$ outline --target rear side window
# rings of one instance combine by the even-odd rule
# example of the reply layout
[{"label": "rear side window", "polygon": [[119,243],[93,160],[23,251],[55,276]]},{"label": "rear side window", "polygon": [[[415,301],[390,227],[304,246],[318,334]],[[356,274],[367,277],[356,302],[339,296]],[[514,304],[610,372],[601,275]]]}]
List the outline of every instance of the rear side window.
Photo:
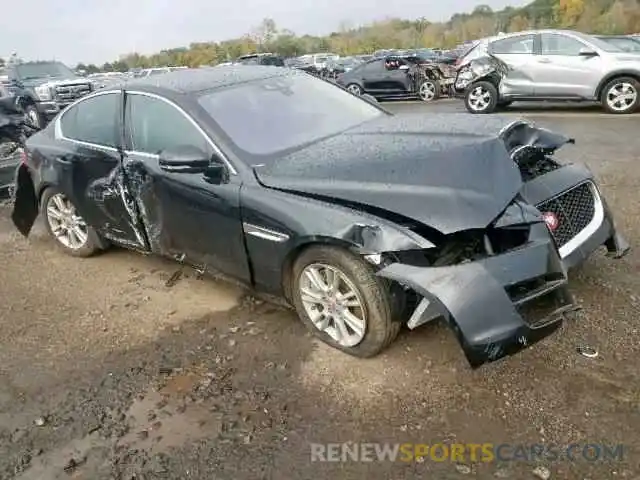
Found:
[{"label": "rear side window", "polygon": [[62,134],[65,138],[97,145],[116,148],[117,144],[117,125],[120,97],[119,91],[107,94],[99,95],[84,100],[73,106],[62,115],[60,122]]},{"label": "rear side window", "polygon": [[532,54],[534,49],[534,35],[526,35],[524,36],[518,36],[494,41],[490,45],[490,52],[494,54]]}]

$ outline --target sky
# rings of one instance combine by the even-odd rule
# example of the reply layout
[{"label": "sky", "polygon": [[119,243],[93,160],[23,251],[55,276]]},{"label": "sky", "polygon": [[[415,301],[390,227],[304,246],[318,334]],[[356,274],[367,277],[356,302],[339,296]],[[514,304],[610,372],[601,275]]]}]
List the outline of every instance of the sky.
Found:
[{"label": "sky", "polygon": [[481,2],[470,0],[320,0],[151,0],[2,0],[0,27],[0,57],[6,58],[15,51],[24,60],[55,59],[74,65],[79,62],[100,64],[118,59],[119,55],[134,52],[148,54],[167,48],[186,46],[193,42],[219,41],[241,36],[260,24],[263,18],[273,18],[279,28],[287,28],[298,34],[326,34],[337,29],[342,22],[359,25],[390,17],[415,18],[423,16],[432,22],[445,20],[455,13],[468,12],[482,2],[497,10],[509,5],[518,6],[529,2],[525,0],[488,0]]}]

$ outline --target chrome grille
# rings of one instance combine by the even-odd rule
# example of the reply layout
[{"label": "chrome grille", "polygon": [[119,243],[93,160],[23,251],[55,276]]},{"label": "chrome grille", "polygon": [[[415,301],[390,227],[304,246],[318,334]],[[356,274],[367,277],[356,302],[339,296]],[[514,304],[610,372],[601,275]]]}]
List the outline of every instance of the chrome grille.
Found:
[{"label": "chrome grille", "polygon": [[538,204],[537,207],[540,212],[551,212],[555,214],[559,222],[556,230],[552,232],[553,235],[559,248],[563,246],[589,225],[595,214],[595,200],[590,182],[585,182],[573,188],[554,198]]},{"label": "chrome grille", "polygon": [[91,92],[91,86],[88,82],[87,84],[59,85],[55,87],[55,91],[56,99],[61,102],[69,103],[74,101],[82,97]]}]

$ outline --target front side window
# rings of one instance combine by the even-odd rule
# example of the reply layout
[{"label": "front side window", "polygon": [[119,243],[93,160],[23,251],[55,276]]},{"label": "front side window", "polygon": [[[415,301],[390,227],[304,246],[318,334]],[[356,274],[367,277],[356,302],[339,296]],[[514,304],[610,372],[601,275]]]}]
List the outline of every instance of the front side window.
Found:
[{"label": "front side window", "polygon": [[191,146],[199,148],[204,152],[210,152],[209,144],[204,136],[182,112],[172,105],[160,99],[139,94],[128,94],[126,102],[125,125],[132,151],[157,155],[161,152],[170,148],[175,148],[183,146]]},{"label": "front side window", "polygon": [[580,55],[580,50],[587,48],[585,44],[580,41],[565,35],[557,34],[549,34],[545,33],[540,35],[541,41],[541,55],[553,55],[576,56]]},{"label": "front side window", "polygon": [[121,95],[118,92],[90,97],[69,108],[61,117],[60,124],[62,134],[65,138],[92,144],[116,148],[117,144],[118,114]]},{"label": "front side window", "polygon": [[490,44],[490,52],[493,54],[533,54],[534,35],[526,35],[524,36],[516,36],[494,41]]}]

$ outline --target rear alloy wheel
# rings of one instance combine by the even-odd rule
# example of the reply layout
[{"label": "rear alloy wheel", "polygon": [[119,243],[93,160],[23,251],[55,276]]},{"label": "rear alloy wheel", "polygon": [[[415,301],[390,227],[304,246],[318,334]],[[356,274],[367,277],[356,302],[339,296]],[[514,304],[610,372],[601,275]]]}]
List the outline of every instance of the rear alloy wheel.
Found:
[{"label": "rear alloy wheel", "polygon": [[495,111],[498,103],[498,93],[496,87],[491,83],[486,81],[482,81],[473,84],[469,87],[465,95],[465,107],[470,113],[477,114],[488,114]]},{"label": "rear alloy wheel", "polygon": [[313,333],[326,343],[344,352],[357,357],[372,357],[384,349],[396,338],[401,326],[399,319],[394,319],[394,310],[387,282],[376,276],[371,265],[347,251],[335,247],[325,246],[316,246],[304,251],[293,265],[292,301],[300,318]]},{"label": "rear alloy wheel", "polygon": [[605,87],[602,96],[602,104],[607,112],[617,114],[628,114],[636,111],[640,103],[640,83],[632,77],[621,77],[611,81]]},{"label": "rear alloy wheel", "polygon": [[350,84],[346,87],[347,91],[348,91],[354,95],[359,96],[361,96],[363,92],[361,87],[359,85],[355,84]]},{"label": "rear alloy wheel", "polygon": [[421,100],[425,102],[433,101],[438,99],[440,95],[440,86],[439,82],[430,80],[425,80],[420,86],[418,91],[418,95]]},{"label": "rear alloy wheel", "polygon": [[88,257],[100,250],[100,243],[97,234],[78,213],[75,207],[65,195],[55,189],[51,188],[45,191],[42,198],[42,208],[44,212],[46,229],[62,248],[67,253],[73,256]]}]

